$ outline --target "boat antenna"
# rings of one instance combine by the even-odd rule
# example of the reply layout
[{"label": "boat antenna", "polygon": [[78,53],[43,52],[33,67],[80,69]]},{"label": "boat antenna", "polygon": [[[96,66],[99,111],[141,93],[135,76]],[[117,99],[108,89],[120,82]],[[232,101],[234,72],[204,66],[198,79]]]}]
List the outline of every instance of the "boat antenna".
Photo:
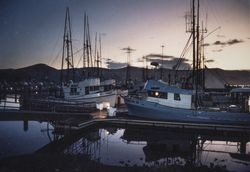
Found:
[{"label": "boat antenna", "polygon": [[130,60],[132,51],[134,51],[137,49],[133,49],[128,46],[128,47],[120,49],[126,52],[124,53],[127,53],[127,61],[126,76],[126,85],[128,88],[129,83],[131,79],[130,68]]},{"label": "boat antenna", "polygon": [[102,66],[102,59],[101,61],[102,55],[102,41],[101,36],[105,36],[105,33],[99,33],[99,56],[98,61],[100,69]]},{"label": "boat antenna", "polygon": [[161,76],[160,77],[162,81],[163,79],[163,50],[165,46],[163,45],[161,45],[162,50],[161,63]]}]

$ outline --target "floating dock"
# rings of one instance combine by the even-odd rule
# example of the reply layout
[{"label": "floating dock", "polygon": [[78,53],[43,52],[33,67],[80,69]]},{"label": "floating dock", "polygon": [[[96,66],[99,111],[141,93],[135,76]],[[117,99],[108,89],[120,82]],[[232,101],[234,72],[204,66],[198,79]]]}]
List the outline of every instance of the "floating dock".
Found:
[{"label": "floating dock", "polygon": [[250,132],[250,126],[230,125],[209,124],[198,124],[194,123],[174,122],[157,121],[151,120],[134,119],[124,118],[106,118],[104,119],[93,119],[89,120],[79,123],[76,125],[60,126],[65,128],[66,129],[77,130],[81,130],[91,126],[98,125],[105,125],[110,124],[108,125],[125,126],[132,126],[149,127],[164,128],[168,128],[189,129],[209,130],[218,131],[237,131]]},{"label": "floating dock", "polygon": [[93,127],[99,125],[114,125],[118,127],[146,127],[161,128],[168,129],[166,128],[179,129],[197,129],[201,130],[222,131],[234,131],[239,132],[250,133],[250,126],[242,125],[226,125],[220,124],[198,123],[183,122],[171,121],[160,121],[144,119],[137,118],[131,117],[127,115],[124,114],[123,109],[121,114],[119,113],[115,116],[110,117],[108,116],[106,111],[100,111],[92,113],[89,113],[91,117],[87,120],[81,121],[77,121],[77,120],[68,125],[64,124],[60,126],[56,126],[57,128],[70,129],[68,130],[80,131],[85,129],[89,127]]}]

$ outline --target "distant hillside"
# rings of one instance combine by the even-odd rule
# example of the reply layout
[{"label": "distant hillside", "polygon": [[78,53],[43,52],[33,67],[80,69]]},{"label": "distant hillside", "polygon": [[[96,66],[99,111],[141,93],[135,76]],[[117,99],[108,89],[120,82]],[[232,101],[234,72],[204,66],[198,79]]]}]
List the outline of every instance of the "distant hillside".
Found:
[{"label": "distant hillside", "polygon": [[39,81],[47,80],[52,81],[56,80],[56,78],[59,78],[59,73],[61,72],[56,69],[44,64],[36,64],[34,65],[22,68],[16,69],[1,69],[0,72],[0,80],[13,81],[29,81],[33,79]]},{"label": "distant hillside", "polygon": [[[0,81],[28,81],[32,80],[41,81],[52,81],[59,82],[60,78],[60,72],[61,71],[44,64],[38,64],[30,66],[24,68],[16,69],[0,69]],[[206,88],[223,88],[225,84],[240,85],[250,85],[250,71],[244,70],[224,70],[216,68],[214,69],[206,69]],[[146,70],[142,68],[134,67],[130,67],[132,80],[137,83],[141,83],[147,78],[153,78],[160,79],[160,70],[150,69]],[[126,68],[119,69],[101,69],[100,72],[105,79],[111,78],[115,79],[119,83],[123,83],[126,78]],[[164,72],[163,81],[169,81],[169,73],[170,75],[170,80],[174,81],[175,71],[164,69],[163,74]],[[80,69],[76,69],[76,79],[79,80],[82,78],[82,73],[94,73],[88,69]],[[183,70],[176,73],[178,74],[177,79],[189,76],[190,71]],[[66,71],[63,72],[66,74]]]}]

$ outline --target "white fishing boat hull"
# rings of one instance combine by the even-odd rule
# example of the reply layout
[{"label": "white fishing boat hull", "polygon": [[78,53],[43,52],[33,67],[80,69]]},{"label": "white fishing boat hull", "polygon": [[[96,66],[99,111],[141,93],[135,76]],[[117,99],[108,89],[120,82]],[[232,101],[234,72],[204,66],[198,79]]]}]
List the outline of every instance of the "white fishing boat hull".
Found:
[{"label": "white fishing boat hull", "polygon": [[112,107],[114,107],[116,103],[117,94],[117,91],[115,90],[111,90],[111,91],[96,93],[85,95],[74,95],[63,98],[68,101],[72,101],[82,103],[94,103],[92,104],[101,103],[110,103],[108,104]]}]

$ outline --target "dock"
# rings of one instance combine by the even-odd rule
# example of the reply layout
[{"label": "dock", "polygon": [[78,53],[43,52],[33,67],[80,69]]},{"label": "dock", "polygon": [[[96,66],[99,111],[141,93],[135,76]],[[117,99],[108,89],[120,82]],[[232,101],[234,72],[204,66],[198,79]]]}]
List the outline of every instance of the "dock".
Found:
[{"label": "dock", "polygon": [[211,130],[214,131],[225,131],[250,132],[250,126],[240,125],[228,125],[220,124],[198,123],[193,123],[173,121],[160,121],[144,119],[137,118],[131,117],[125,114],[123,109],[121,114],[119,113],[115,116],[110,117],[107,115],[107,111],[98,111],[90,113],[82,113],[52,112],[36,111],[10,110],[0,111],[0,121],[14,121],[18,120],[29,121],[57,121],[57,125],[55,127],[57,128],[75,131],[79,131],[83,130],[88,127],[91,127],[99,125],[114,125],[120,127],[125,127],[129,126],[138,127],[145,127],[162,128],[169,129],[167,128],[185,129]]},{"label": "dock", "polygon": [[[4,106],[0,110],[0,121],[18,121],[16,120],[25,121],[45,121],[53,123],[55,128],[59,129],[77,131],[81,131],[89,127],[100,125],[114,125],[120,127],[145,127],[162,128],[166,129],[170,128],[183,129],[181,130],[189,129],[219,131],[225,131],[250,132],[250,126],[242,125],[226,125],[220,124],[198,123],[183,122],[173,121],[161,121],[145,119],[141,118],[137,118],[129,116],[127,112],[126,106],[117,107],[115,116],[109,116],[106,110],[101,111],[97,110],[94,111],[76,110],[73,109],[74,112],[67,110],[63,112],[59,110],[57,111],[54,110],[52,111],[26,110],[20,109],[7,102],[2,103]],[[8,104],[14,108],[9,109],[5,108]],[[69,109],[73,108],[70,105],[65,107]]]},{"label": "dock", "polygon": [[69,129],[79,131],[91,126],[104,125],[113,125],[121,127],[129,127],[127,126],[134,127],[145,127],[162,128],[166,129],[170,128],[175,129],[183,129],[181,130],[188,129],[211,130],[212,131],[232,131],[241,132],[239,131],[245,132],[249,132],[250,134],[250,126],[232,125],[211,124],[189,123],[181,122],[177,122],[171,121],[173,122],[151,120],[139,119],[123,118],[125,117],[121,118],[110,118],[96,119],[92,119],[82,122],[81,122],[76,125],[65,126],[61,126],[61,127],[65,127]]}]

